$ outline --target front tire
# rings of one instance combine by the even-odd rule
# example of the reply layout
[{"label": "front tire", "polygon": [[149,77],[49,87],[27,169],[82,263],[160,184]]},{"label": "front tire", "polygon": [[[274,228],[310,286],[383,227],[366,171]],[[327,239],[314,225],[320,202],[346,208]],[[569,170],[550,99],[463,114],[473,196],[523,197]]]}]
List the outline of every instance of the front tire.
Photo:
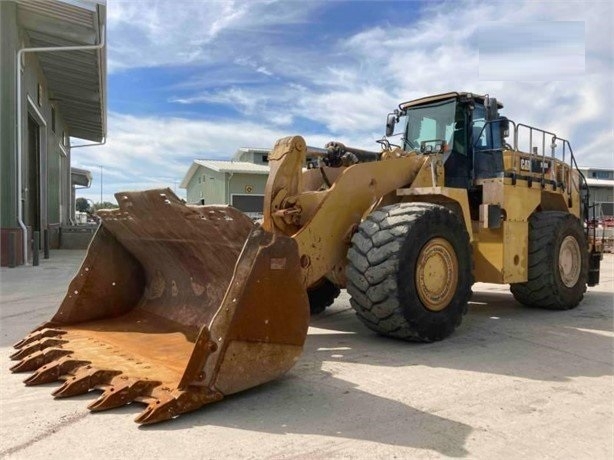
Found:
[{"label": "front tire", "polygon": [[327,307],[333,304],[335,299],[340,295],[340,288],[327,279],[323,278],[313,287],[307,290],[310,308],[310,314],[313,316],[324,312]]},{"label": "front tire", "polygon": [[546,211],[533,214],[529,221],[529,237],[528,282],[511,284],[510,289],[516,300],[527,306],[555,310],[566,310],[576,307],[581,301],[586,290],[588,275],[588,255],[586,238],[580,221],[570,213],[554,211]]},{"label": "front tire", "polygon": [[440,340],[450,335],[461,322],[471,294],[472,276],[472,253],[466,228],[460,219],[446,207],[429,203],[401,203],[382,208],[372,213],[359,227],[352,240],[352,246],[348,252],[347,289],[351,297],[350,301],[358,316],[367,327],[381,334],[412,341],[430,342]]}]

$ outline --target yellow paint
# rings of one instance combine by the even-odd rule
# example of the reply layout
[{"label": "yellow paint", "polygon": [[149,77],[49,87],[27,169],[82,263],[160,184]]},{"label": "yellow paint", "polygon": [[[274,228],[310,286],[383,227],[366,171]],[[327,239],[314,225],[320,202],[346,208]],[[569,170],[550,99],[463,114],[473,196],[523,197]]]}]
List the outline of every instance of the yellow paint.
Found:
[{"label": "yellow paint", "polygon": [[424,161],[424,157],[414,155],[402,158],[369,163],[361,163],[347,168],[338,178],[320,202],[312,211],[313,215],[301,217],[307,222],[293,236],[299,247],[299,254],[309,256],[309,263],[304,269],[305,285],[310,286],[334,268],[335,274],[344,272],[346,256],[349,245],[349,237],[354,227],[359,224],[366,210],[372,209],[384,195],[411,182],[416,173]]},{"label": "yellow paint", "polygon": [[399,202],[431,202],[446,206],[463,218],[474,252],[474,276],[476,281],[499,283],[526,282],[528,261],[528,219],[535,211],[546,210],[568,211],[579,217],[580,210],[579,179],[578,173],[559,160],[547,158],[551,165],[545,174],[545,179],[566,184],[564,188],[541,183],[542,171],[532,173],[530,165],[535,156],[520,152],[504,151],[504,165],[507,172],[515,171],[517,176],[514,184],[509,177],[478,180],[475,185],[482,186],[482,205],[500,205],[503,219],[499,229],[480,228],[479,221],[472,221],[467,189],[444,187],[445,181],[442,154],[420,155],[413,153],[383,152],[381,161],[358,164],[344,168],[327,169],[325,173],[332,185],[327,189],[320,171],[301,171],[305,153],[305,141],[298,136],[279,140],[270,156],[271,172],[265,193],[264,228],[269,231],[285,233],[295,238],[302,256],[304,284],[309,286],[325,276],[343,286],[347,252],[352,233],[360,222],[378,207]]},{"label": "yellow paint", "polygon": [[397,190],[397,195],[403,197],[402,201],[417,202],[427,202],[441,204],[445,206],[450,206],[458,215],[462,217],[471,241],[473,241],[473,234],[471,220],[471,216],[467,194],[467,190],[447,187],[414,187],[412,183],[412,188],[403,188]]},{"label": "yellow paint", "polygon": [[496,229],[491,229],[477,228],[473,244],[474,252],[474,279],[478,282],[503,283],[503,277],[502,270],[504,257],[501,243],[503,238],[503,227]]},{"label": "yellow paint", "polygon": [[458,261],[455,250],[449,241],[440,237],[429,240],[420,252],[416,266],[415,281],[418,296],[425,307],[429,310],[437,312],[446,308],[456,292],[459,270]]}]

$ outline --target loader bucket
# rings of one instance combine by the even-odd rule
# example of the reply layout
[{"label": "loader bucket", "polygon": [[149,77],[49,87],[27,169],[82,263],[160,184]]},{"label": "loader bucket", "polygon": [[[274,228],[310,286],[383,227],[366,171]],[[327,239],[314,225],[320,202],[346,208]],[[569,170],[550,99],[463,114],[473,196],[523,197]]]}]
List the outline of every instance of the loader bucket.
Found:
[{"label": "loader bucket", "polygon": [[88,406],[93,411],[108,409],[136,401],[148,405],[135,421],[145,424],[166,420],[237,392],[274,379],[290,369],[299,357],[307,333],[309,314],[307,295],[302,282],[297,245],[291,238],[266,232],[239,211],[228,207],[186,206],[168,189],[116,194],[120,209],[100,212],[102,221],[84,260],[55,316],[15,345],[18,350],[11,358],[20,361],[10,369],[14,372],[35,371],[24,383],[31,385],[59,380],[65,382],[52,394],[60,398],[99,389],[103,394]]}]

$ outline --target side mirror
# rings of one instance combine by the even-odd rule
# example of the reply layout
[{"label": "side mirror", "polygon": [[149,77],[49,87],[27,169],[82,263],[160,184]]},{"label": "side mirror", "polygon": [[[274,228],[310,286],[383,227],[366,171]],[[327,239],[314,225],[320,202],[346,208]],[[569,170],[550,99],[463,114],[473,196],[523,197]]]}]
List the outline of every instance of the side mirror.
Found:
[{"label": "side mirror", "polygon": [[503,117],[500,122],[500,127],[502,132],[502,136],[503,138],[507,138],[509,135],[509,121],[507,118]]},{"label": "side mirror", "polygon": [[387,115],[386,128],[386,136],[389,137],[393,135],[394,133],[394,128],[397,120],[397,116],[395,113],[391,113]]},{"label": "side mirror", "polygon": [[484,104],[486,111],[486,117],[487,121],[494,120],[498,118],[498,104],[496,98],[491,98],[487,95],[484,100]]}]

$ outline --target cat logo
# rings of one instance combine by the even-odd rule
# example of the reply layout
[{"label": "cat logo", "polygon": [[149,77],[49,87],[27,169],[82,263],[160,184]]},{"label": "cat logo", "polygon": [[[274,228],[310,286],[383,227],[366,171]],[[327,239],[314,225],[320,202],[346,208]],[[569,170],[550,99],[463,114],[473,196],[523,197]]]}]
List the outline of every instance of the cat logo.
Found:
[{"label": "cat logo", "polygon": [[521,158],[520,161],[520,169],[524,171],[530,171],[531,169],[531,159],[527,158]]}]

